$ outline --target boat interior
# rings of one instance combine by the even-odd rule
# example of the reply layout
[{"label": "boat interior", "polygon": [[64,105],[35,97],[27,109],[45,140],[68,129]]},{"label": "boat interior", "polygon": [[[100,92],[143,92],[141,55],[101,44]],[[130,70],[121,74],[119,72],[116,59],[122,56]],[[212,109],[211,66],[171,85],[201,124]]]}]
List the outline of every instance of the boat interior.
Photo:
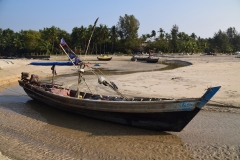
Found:
[{"label": "boat interior", "polygon": [[28,79],[29,75],[30,74],[26,72],[22,72],[21,79],[23,83],[38,87],[43,90],[49,92],[60,95],[65,96],[74,97],[84,99],[100,100],[111,101],[176,101],[176,99],[172,98],[157,98],[139,97],[127,98],[116,96],[110,96],[94,94],[89,93],[80,91],[78,95],[76,90],[67,89],[58,84],[55,84],[44,82],[39,81],[39,79],[38,75],[32,74],[30,78],[31,79]]}]

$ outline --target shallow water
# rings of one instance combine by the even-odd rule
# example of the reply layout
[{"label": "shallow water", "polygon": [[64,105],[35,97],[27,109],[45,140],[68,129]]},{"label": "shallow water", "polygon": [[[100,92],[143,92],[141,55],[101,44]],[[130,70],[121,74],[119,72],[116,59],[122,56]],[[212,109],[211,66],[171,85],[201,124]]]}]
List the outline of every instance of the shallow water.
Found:
[{"label": "shallow water", "polygon": [[[162,60],[164,61],[159,61],[158,64],[162,64],[167,66],[165,67],[161,67],[157,69],[151,69],[151,71],[159,71],[170,70],[186,66],[191,65],[191,63],[185,61],[175,60]],[[105,75],[118,75],[129,74],[141,72],[149,72],[149,70],[139,70],[125,71],[117,69],[113,70],[108,69],[99,67],[100,68],[96,68],[97,70],[96,69],[97,73],[100,69],[100,73],[104,74]],[[90,71],[86,71],[85,73],[84,71],[84,75],[92,75],[94,74]],[[155,63],[139,62],[135,62],[137,63],[141,63],[151,65],[155,65]],[[57,77],[66,77],[70,76],[67,74],[63,74],[65,75],[60,75]],[[75,74],[71,74],[71,76],[78,76],[78,73],[73,73]],[[96,64],[98,64],[97,62]]]},{"label": "shallow water", "polygon": [[21,87],[16,85],[8,88],[14,91],[6,90],[1,90],[0,95],[0,152],[5,155],[13,159],[132,159],[225,159],[239,159],[240,153],[240,115],[235,113],[230,113],[207,111],[201,111],[186,127],[183,131],[178,133],[172,132],[159,132],[134,128],[95,120],[50,108],[42,104],[32,100],[27,96],[21,95],[18,93],[25,94]]}]

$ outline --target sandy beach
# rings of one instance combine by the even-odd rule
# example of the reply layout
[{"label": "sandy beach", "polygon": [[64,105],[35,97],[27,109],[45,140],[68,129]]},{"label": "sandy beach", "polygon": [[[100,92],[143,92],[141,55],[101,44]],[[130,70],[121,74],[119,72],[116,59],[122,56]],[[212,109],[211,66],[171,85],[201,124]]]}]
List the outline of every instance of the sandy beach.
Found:
[{"label": "sandy beach", "polygon": [[[240,74],[239,70],[240,64],[240,58],[225,55],[213,56],[188,55],[171,57],[170,55],[165,57],[160,57],[159,63],[153,64],[130,61],[131,56],[113,56],[112,60],[107,62],[97,61],[96,56],[81,57],[86,62],[90,62],[90,67],[100,68],[106,70],[115,71],[114,75],[106,75],[107,78],[114,82],[122,93],[128,97],[135,96],[162,97],[180,98],[185,97],[200,97],[208,87],[221,86],[220,90],[213,98],[184,130],[179,133],[157,132],[126,127],[97,121],[58,111],[44,107],[26,97],[19,99],[17,94],[5,89],[10,88],[15,91],[24,93],[17,85],[17,80],[20,79],[21,72],[27,72],[39,75],[41,79],[46,79],[51,76],[51,66],[38,66],[28,65],[33,61],[45,61],[43,60],[11,59],[0,59],[0,84],[1,88],[0,105],[0,138],[0,151],[5,155],[11,159],[46,159],[77,159],[76,157],[83,159],[240,159],[240,153],[239,151],[240,143],[239,115],[240,111]],[[72,76],[77,72],[73,66],[57,66],[56,69],[59,76],[56,83],[61,83],[67,88],[76,88],[77,76]],[[107,88],[98,84],[96,76],[87,74],[85,78],[93,93],[110,94],[117,94]],[[163,61],[184,61],[192,63],[191,65],[170,70],[158,71],[166,66]],[[53,56],[50,61],[68,60],[65,57]],[[83,85],[82,89],[87,91],[87,87]],[[94,66],[97,62],[101,66]],[[86,74],[90,71],[86,68]],[[54,117],[49,113],[54,113]],[[13,105],[9,106],[12,103],[18,106]]]}]

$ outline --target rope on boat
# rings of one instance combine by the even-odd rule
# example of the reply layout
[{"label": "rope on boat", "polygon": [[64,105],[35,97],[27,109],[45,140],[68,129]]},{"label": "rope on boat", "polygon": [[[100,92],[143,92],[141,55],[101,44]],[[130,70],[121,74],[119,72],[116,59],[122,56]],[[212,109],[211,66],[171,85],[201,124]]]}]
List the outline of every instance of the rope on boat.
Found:
[{"label": "rope on boat", "polygon": [[24,96],[29,96],[26,94],[24,94],[14,90],[0,85],[0,87],[10,91],[18,94]]},{"label": "rope on boat", "polygon": [[[91,93],[92,93],[92,92],[86,82],[84,78],[83,79],[83,74],[81,73],[83,73],[82,69],[84,68],[81,67],[82,63],[85,67],[85,63],[83,62],[82,61],[79,65],[79,69],[78,69],[70,57],[66,52],[60,43],[60,46],[64,52],[68,57],[71,61],[74,66],[77,70],[79,74],[78,86],[77,93],[78,95],[79,93],[79,85],[81,81],[81,79],[83,80],[85,84],[88,88]],[[88,42],[87,48],[86,48],[84,60],[85,60],[86,54],[88,50],[88,48],[90,44],[91,39],[95,29],[97,22],[99,18],[97,18],[94,24],[90,38]],[[77,58],[78,56],[68,47],[72,52],[73,53],[74,53]]]},{"label": "rope on boat", "polygon": [[[95,72],[92,67],[91,67],[87,65],[86,66],[91,69],[90,71],[95,75],[99,78],[97,79],[102,79],[104,80],[100,80],[101,81],[103,82],[98,82],[101,84],[105,84],[104,85],[109,87],[122,97],[123,99],[128,100],[129,100],[127,97],[120,92],[119,93],[118,88],[115,83],[109,80],[98,68],[93,68],[97,70],[98,70],[99,73]],[[110,83],[107,82],[107,80],[106,82],[103,77],[101,75],[105,76],[109,81]],[[104,83],[103,81],[104,81],[105,81]]]},{"label": "rope on boat", "polygon": [[118,88],[115,83],[110,80],[107,76],[102,73],[100,69],[96,68],[94,69],[96,69],[105,77],[106,77],[113,86],[114,88],[118,89]]},{"label": "rope on boat", "polygon": [[[69,56],[64,49],[61,44],[59,45],[67,56],[70,60],[75,68],[78,72],[80,75],[81,69],[81,67],[80,64],[78,69],[77,67],[73,61]],[[84,81],[85,85],[88,87],[89,91],[93,94],[91,90],[83,77],[83,74],[80,78]],[[71,49],[72,53],[74,53],[76,57],[79,57],[75,54]],[[82,64],[83,64],[83,62],[79,63]],[[79,84],[78,85],[79,87]]]}]

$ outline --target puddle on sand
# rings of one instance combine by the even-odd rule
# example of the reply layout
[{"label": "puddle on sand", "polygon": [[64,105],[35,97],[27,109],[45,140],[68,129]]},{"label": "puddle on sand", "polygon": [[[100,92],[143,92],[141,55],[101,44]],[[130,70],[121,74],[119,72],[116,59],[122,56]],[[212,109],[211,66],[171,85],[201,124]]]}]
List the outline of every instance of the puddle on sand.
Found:
[{"label": "puddle on sand", "polygon": [[[186,66],[191,65],[191,63],[183,61],[175,60],[166,60],[164,61],[160,61],[156,64],[161,64],[166,65],[166,67],[158,69],[152,69],[151,71],[159,71],[170,70]],[[137,71],[125,71],[115,70],[111,70],[104,68],[97,68],[105,75],[118,75],[129,74],[141,72],[147,72],[150,70],[146,70],[142,71],[141,70]],[[90,71],[86,71],[85,73],[84,71],[84,75],[92,75],[94,74]],[[67,77],[70,75],[68,74],[64,74],[66,75],[60,75],[57,77]],[[73,76],[78,76],[78,73],[73,73],[75,74],[71,74]],[[138,62],[141,63],[146,63],[144,62]]]}]

